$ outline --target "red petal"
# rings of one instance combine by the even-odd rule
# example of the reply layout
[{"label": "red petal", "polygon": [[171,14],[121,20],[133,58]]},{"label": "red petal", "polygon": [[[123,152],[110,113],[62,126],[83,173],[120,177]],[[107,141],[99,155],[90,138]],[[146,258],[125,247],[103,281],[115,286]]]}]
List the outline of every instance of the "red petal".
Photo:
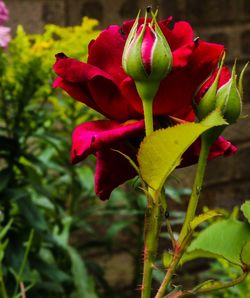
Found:
[{"label": "red petal", "polygon": [[174,24],[174,28],[172,30],[168,28],[168,22],[166,26],[165,21],[161,21],[160,20],[159,25],[171,48],[173,52],[174,51],[179,48],[186,45],[186,44],[190,44],[193,40],[194,39],[194,35],[193,30],[189,23],[183,21],[177,22]]},{"label": "red petal", "polygon": [[[213,159],[217,157],[222,156],[226,157],[231,155],[237,152],[237,147],[236,147],[224,138],[221,135],[214,143],[211,147],[208,159],[209,160]],[[200,151],[201,145],[201,141],[202,140],[198,139],[190,146],[188,150],[184,153],[182,162],[181,163],[181,167],[185,167],[194,164],[198,162]]]},{"label": "red petal", "polygon": [[134,137],[138,136],[144,132],[144,120],[136,121],[131,121],[124,123],[119,123],[114,121],[108,120],[99,120],[95,121],[87,122],[76,127],[73,133],[72,140],[71,159],[74,164],[86,158],[89,154],[94,153],[103,149],[114,145],[119,141],[128,139]]},{"label": "red petal", "polygon": [[[113,189],[121,184],[137,175],[136,170],[132,167],[127,159],[119,153],[114,151],[110,149],[104,149],[96,153],[96,161],[95,184],[95,191],[97,195],[100,199],[104,200],[108,199]],[[120,151],[128,156],[133,160],[136,161],[136,150],[130,146],[126,145],[127,144],[121,142],[112,147],[112,148]]]},{"label": "red petal", "polygon": [[88,60],[88,63],[96,66],[112,76],[118,84],[122,80],[127,76],[123,70],[122,65],[122,57],[126,39],[124,35],[121,32],[119,26],[114,25],[109,27],[101,33],[95,41],[91,43]]},{"label": "red petal", "polygon": [[122,121],[136,117],[139,115],[128,104],[122,96],[118,87],[115,83],[110,75],[95,66],[78,61],[74,59],[68,58],[64,55],[61,54],[57,56],[57,61],[54,66],[55,71],[60,78],[55,80],[54,86],[60,86],[74,98],[83,102],[92,108],[93,108],[107,117],[111,119]]},{"label": "red petal", "polygon": [[[213,73],[205,82],[201,87],[196,97],[196,102],[199,103],[200,99],[201,99],[212,84],[214,81],[218,72],[218,67]],[[218,89],[230,80],[231,76],[230,70],[226,67],[223,67],[221,71],[217,90]]]},{"label": "red petal", "polygon": [[192,42],[183,46],[179,48],[173,52],[173,69],[181,68],[186,66],[188,63],[193,51],[195,47],[195,44],[192,40]]}]

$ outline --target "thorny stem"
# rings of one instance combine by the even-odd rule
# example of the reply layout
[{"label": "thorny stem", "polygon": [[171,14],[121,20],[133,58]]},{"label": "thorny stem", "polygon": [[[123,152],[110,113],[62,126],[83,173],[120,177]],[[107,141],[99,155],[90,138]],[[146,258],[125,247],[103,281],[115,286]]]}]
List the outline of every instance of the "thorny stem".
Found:
[{"label": "thorny stem", "polygon": [[[148,207],[145,213],[144,236],[144,255],[143,274],[142,289],[141,298],[150,298],[151,294],[152,276],[154,265],[156,255],[158,246],[158,241],[161,223],[162,217],[161,201],[159,197],[159,194],[148,187],[147,189],[147,193]],[[145,100],[142,100],[143,104],[144,115],[146,136],[150,135],[153,131],[153,100],[149,99]]]},{"label": "thorny stem", "polygon": [[174,254],[173,254],[171,262],[164,279],[159,289],[155,298],[162,298],[164,295],[175,271],[184,252],[186,248],[189,243],[191,234],[190,233],[190,223],[193,219],[195,215],[197,207],[204,176],[208,156],[211,144],[206,137],[202,137],[201,151],[200,154],[196,173],[195,180],[193,186],[192,192],[187,211],[184,223],[182,227],[178,241],[175,246]]},{"label": "thorny stem", "polygon": [[145,218],[145,228],[144,260],[143,276],[142,289],[142,293],[141,298],[150,298],[151,293],[152,275],[154,267],[154,263],[157,251],[158,245],[158,241],[161,223],[162,217],[162,210],[158,203],[151,201],[151,204],[146,211]]}]

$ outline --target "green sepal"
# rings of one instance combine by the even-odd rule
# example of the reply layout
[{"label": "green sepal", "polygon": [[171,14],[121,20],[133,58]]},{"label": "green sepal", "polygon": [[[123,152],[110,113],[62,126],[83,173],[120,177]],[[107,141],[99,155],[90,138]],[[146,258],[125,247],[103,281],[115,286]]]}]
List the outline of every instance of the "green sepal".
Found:
[{"label": "green sepal", "polygon": [[215,100],[216,102],[216,108],[220,108],[224,117],[229,124],[235,123],[239,117],[241,113],[242,109],[242,102],[240,93],[237,87],[237,86],[236,63],[235,63],[232,70],[232,75],[231,79],[218,90]]},{"label": "green sepal", "polygon": [[146,28],[147,22],[147,13],[146,11],[145,15],[143,27],[138,37],[136,37],[139,15],[138,15],[136,20],[131,30],[128,38],[126,42],[123,54],[122,63],[123,67],[127,74],[131,76],[132,77],[134,81],[147,80],[148,76],[144,68],[141,55],[141,50],[144,34]]},{"label": "green sepal", "polygon": [[214,81],[201,100],[197,108],[197,116],[199,120],[202,120],[203,119],[210,113],[216,108],[215,102],[216,104],[215,99],[217,91],[219,80],[221,72],[225,58],[225,53],[224,53],[220,62],[219,68],[218,72]]},{"label": "green sepal", "polygon": [[153,56],[152,61],[152,66],[151,73],[149,77],[152,80],[157,80],[161,79],[165,77],[169,74],[172,69],[173,58],[171,50],[169,45],[156,20],[156,14],[155,14],[151,11],[152,18],[152,22],[155,27],[154,29],[155,33],[156,41],[154,48]]},{"label": "green sepal", "polygon": [[248,66],[249,62],[248,61],[242,70],[241,73],[239,77],[238,89],[240,93],[242,99],[243,97],[243,80],[245,72]]}]

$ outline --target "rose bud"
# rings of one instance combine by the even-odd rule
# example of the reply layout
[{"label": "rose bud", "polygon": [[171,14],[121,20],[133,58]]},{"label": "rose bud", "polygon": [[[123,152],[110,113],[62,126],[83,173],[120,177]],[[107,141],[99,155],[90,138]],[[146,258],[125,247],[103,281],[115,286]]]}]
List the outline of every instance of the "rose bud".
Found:
[{"label": "rose bud", "polygon": [[122,62],[123,67],[126,73],[134,79],[137,90],[142,100],[150,100],[152,101],[159,87],[160,81],[165,78],[172,68],[172,59],[173,61],[171,50],[167,41],[156,21],[156,17],[151,11],[152,17],[151,23],[147,18],[147,11],[146,13],[144,23],[138,27],[139,19],[139,13],[136,19],[127,39],[123,53]]},{"label": "rose bud", "polygon": [[241,115],[242,107],[242,99],[243,95],[242,88],[242,82],[244,74],[245,68],[246,70],[247,65],[244,67],[241,73],[238,84],[237,81],[237,77],[236,72],[235,70],[236,66],[235,64],[232,71],[232,75],[229,81],[221,87],[219,89],[217,92],[216,97],[216,108],[220,108],[225,119],[229,124],[235,123],[240,116]]},{"label": "rose bud", "polygon": [[199,99],[199,103],[196,109],[198,119],[201,120],[204,118],[215,109],[217,108],[221,110],[223,116],[228,123],[231,124],[237,121],[241,113],[242,107],[242,98],[243,94],[242,89],[242,82],[244,73],[247,66],[247,64],[244,68],[241,73],[238,84],[237,81],[237,76],[235,72],[235,64],[231,75],[227,68],[223,66],[225,56],[223,56],[218,70],[216,70],[217,73],[214,79],[214,74],[203,84],[199,92],[203,93],[205,89],[207,90],[205,94]]}]

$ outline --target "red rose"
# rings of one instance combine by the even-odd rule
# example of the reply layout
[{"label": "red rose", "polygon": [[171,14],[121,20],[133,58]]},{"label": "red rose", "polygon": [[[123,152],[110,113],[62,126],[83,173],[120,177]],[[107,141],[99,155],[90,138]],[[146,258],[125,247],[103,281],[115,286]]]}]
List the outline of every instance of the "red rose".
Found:
[{"label": "red rose", "polygon": [[[108,120],[91,121],[80,125],[74,130],[71,157],[73,164],[85,159],[89,154],[95,154],[96,158],[95,189],[97,195],[102,199],[108,199],[112,190],[120,184],[136,175],[134,170],[123,156],[110,149],[116,149],[126,154],[136,161],[137,150],[140,142],[144,135],[144,127],[142,103],[137,93],[134,82],[124,71],[122,67],[122,58],[125,42],[134,21],[127,21],[121,26],[113,25],[104,30],[95,41],[91,41],[89,45],[89,54],[87,63],[80,62],[61,54],[56,55],[57,60],[54,66],[54,70],[58,76],[54,83],[54,87],[62,87],[68,94],[104,115]],[[194,35],[191,26],[186,22],[176,22],[172,30],[168,26],[172,19],[168,19],[158,23],[171,48],[173,59],[172,71],[166,78],[162,80],[154,101],[153,111],[156,125],[164,126],[163,122],[168,122],[168,115],[188,121],[194,121],[195,116],[192,107],[192,100],[197,89],[209,76],[216,66],[223,50],[223,46],[202,41],[194,42]],[[231,154],[237,149],[222,138],[219,138],[212,148],[209,158]],[[184,155],[183,165],[188,165],[197,161],[199,150],[199,142],[195,142]],[[139,25],[143,22],[141,18]]]}]

